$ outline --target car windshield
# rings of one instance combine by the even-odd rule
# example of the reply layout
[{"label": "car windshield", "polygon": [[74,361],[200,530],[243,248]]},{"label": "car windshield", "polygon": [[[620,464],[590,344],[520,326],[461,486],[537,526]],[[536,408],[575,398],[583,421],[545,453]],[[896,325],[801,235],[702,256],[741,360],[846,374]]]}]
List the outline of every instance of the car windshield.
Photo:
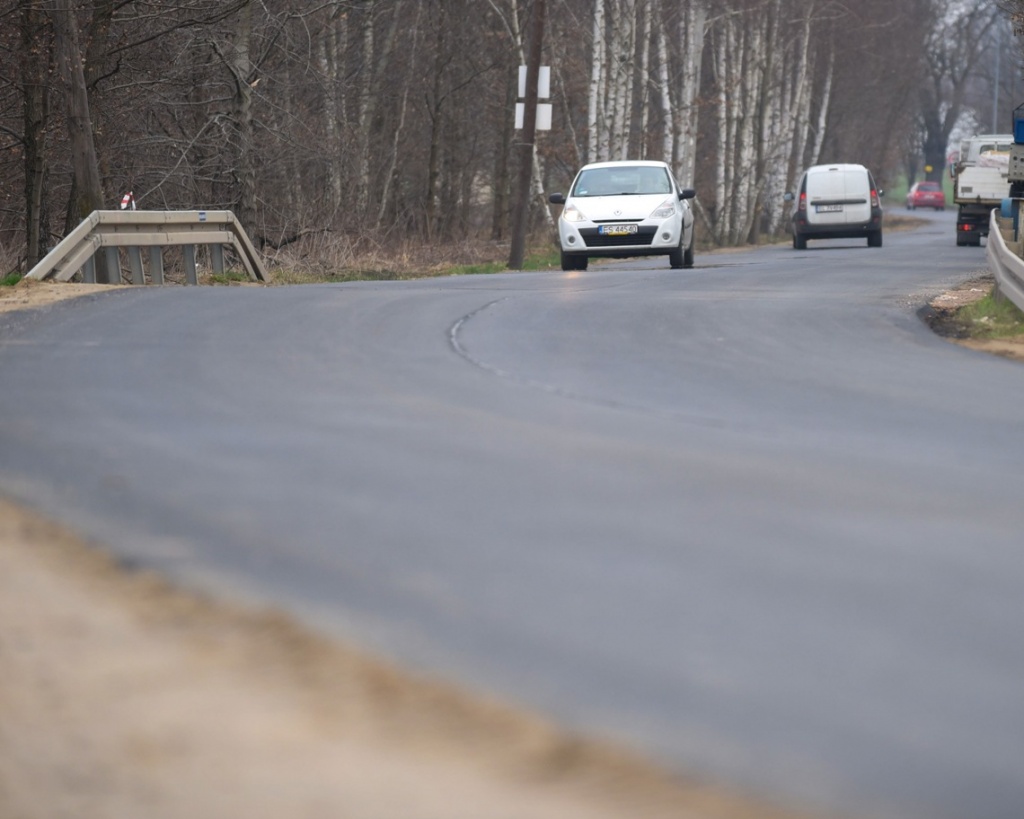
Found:
[{"label": "car windshield", "polygon": [[671,192],[671,184],[666,170],[662,167],[642,166],[614,167],[593,168],[582,171],[577,181],[572,195],[576,197],[587,197],[621,195],[666,194]]}]

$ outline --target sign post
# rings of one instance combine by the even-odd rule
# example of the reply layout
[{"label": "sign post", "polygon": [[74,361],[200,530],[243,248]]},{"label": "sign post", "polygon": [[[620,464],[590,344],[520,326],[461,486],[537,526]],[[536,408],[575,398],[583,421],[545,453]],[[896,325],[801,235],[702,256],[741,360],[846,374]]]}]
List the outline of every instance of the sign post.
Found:
[{"label": "sign post", "polygon": [[510,255],[507,267],[511,269],[521,269],[524,261],[525,246],[530,200],[530,192],[537,126],[537,107],[546,0],[532,0],[532,23],[527,66],[521,85],[525,85],[525,101],[523,105],[523,124],[521,141],[517,143],[519,162],[516,179],[515,202],[512,214],[511,243]]}]

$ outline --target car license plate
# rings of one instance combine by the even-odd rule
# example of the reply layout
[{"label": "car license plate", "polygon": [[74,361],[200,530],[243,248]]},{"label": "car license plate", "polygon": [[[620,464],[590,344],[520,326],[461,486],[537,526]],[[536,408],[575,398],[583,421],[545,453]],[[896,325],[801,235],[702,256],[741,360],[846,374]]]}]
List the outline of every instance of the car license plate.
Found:
[{"label": "car license plate", "polygon": [[637,225],[633,224],[616,224],[614,225],[600,225],[598,228],[598,234],[609,236],[623,236],[637,233]]},{"label": "car license plate", "polygon": [[833,212],[843,212],[843,206],[837,204],[835,205],[816,205],[816,212],[820,213]]}]

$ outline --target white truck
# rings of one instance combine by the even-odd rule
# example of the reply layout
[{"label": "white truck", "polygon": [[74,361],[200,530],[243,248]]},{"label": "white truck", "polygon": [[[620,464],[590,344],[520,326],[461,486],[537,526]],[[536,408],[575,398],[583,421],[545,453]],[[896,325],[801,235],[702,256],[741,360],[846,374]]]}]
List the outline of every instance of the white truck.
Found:
[{"label": "white truck", "polygon": [[953,200],[958,209],[956,240],[956,245],[980,245],[982,236],[987,238],[991,211],[1000,208],[1004,199],[1010,196],[1010,183],[1008,179],[1011,149],[1014,143],[1014,136],[1010,134],[996,135],[978,135],[962,141],[958,157],[950,167],[954,182]]}]

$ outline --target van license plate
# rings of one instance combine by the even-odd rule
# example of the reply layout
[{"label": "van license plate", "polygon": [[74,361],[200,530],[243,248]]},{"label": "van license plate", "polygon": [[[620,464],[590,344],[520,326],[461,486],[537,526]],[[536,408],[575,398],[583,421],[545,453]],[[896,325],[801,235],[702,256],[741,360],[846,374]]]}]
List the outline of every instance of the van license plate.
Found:
[{"label": "van license plate", "polygon": [[833,212],[843,212],[843,205],[816,205],[816,212],[820,213]]},{"label": "van license plate", "polygon": [[611,236],[623,236],[637,233],[637,225],[633,224],[619,224],[615,225],[602,225],[598,227],[598,233],[602,235]]}]

